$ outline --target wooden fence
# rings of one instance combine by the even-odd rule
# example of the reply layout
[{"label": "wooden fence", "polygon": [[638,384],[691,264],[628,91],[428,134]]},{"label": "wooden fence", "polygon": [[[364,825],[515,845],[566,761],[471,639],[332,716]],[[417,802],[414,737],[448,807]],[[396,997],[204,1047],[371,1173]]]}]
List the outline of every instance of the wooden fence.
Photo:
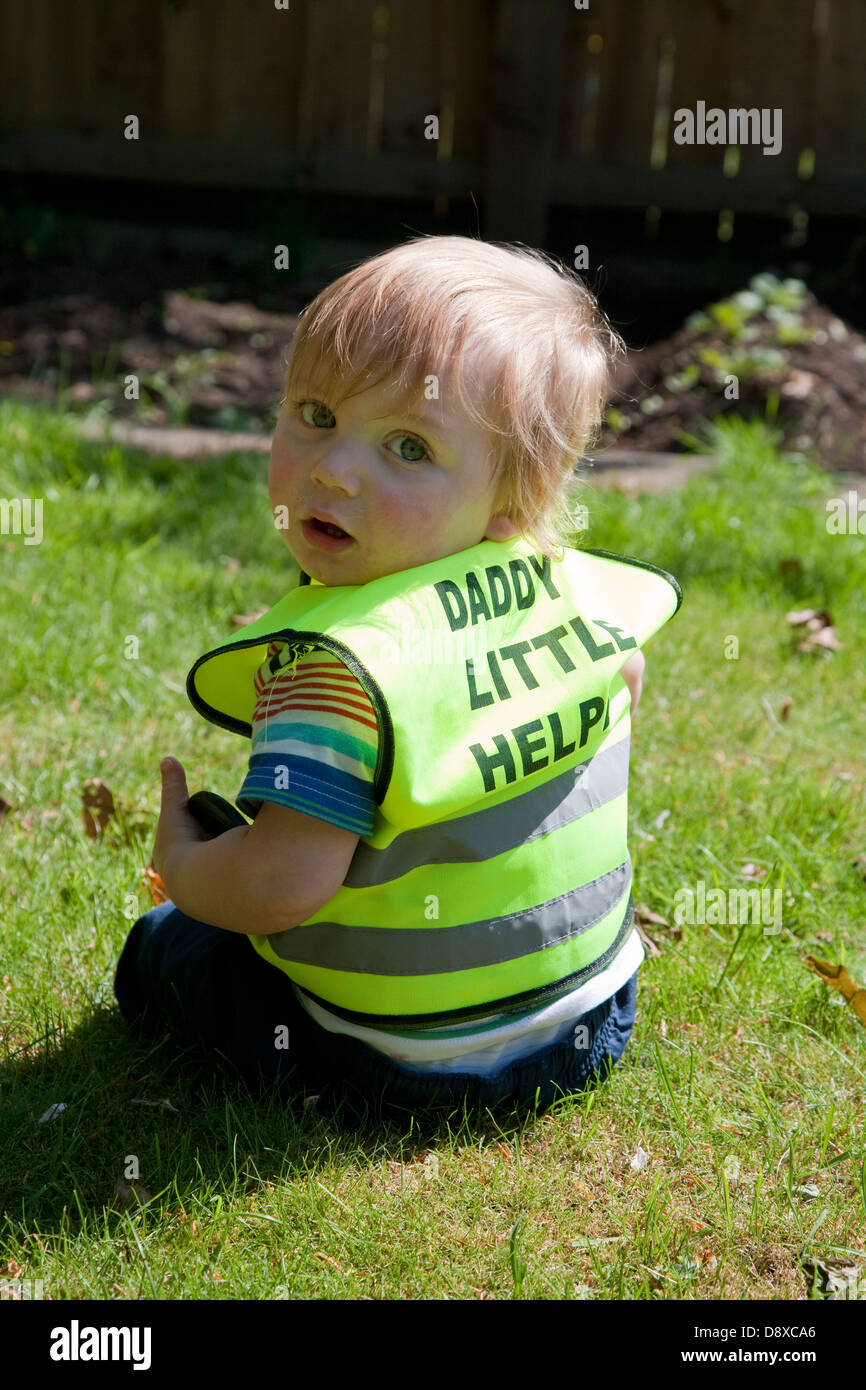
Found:
[{"label": "wooden fence", "polygon": [[[484,236],[542,242],[551,205],[579,208],[745,211],[802,218],[812,214],[866,215],[866,0],[589,0],[585,9],[567,0],[92,0],[4,0],[0,9],[0,170],[379,197],[403,201],[475,197],[483,212]],[[781,111],[781,151],[768,156],[758,144],[677,144],[677,110],[707,108]],[[125,138],[129,115],[138,117],[139,139]],[[438,138],[430,139],[432,115],[438,119]]]}]

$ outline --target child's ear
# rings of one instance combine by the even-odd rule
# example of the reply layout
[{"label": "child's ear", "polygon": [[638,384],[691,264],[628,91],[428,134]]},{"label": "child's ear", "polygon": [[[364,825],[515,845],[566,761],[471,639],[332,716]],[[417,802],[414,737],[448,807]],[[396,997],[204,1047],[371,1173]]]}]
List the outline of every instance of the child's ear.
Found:
[{"label": "child's ear", "polygon": [[510,517],[503,515],[491,517],[484,539],[501,542],[509,540],[520,534],[519,528]]}]

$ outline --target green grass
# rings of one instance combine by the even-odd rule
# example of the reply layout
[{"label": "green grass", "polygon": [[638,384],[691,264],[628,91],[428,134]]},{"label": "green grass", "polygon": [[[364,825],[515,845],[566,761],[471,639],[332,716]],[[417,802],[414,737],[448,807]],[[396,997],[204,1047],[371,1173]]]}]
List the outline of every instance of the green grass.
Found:
[{"label": "green grass", "polygon": [[[622,1061],[603,1087],[562,1101],[543,1119],[509,1113],[381,1118],[356,1127],[341,1113],[251,1098],[240,1081],[208,1073],[161,1041],[148,1048],[131,1038],[113,1001],[112,973],[130,922],[149,905],[137,883],[153,843],[161,755],[172,751],[186,766],[189,783],[235,797],[246,771],[246,745],[195,716],[183,690],[193,659],[229,631],[230,617],[275,602],[292,580],[281,539],[270,524],[264,461],[241,456],[197,468],[79,442],[59,415],[0,404],[0,497],[44,497],[42,545],[0,534],[3,658],[0,680],[0,793],[13,807],[0,829],[3,962],[0,968],[0,1276],[43,1279],[47,1298],[681,1299],[810,1297],[799,1254],[866,1264],[866,1167],[862,1112],[866,1033],[851,1009],[805,967],[806,953],[841,962],[866,983],[863,873],[851,863],[864,849],[866,539],[827,535],[823,500],[841,489],[810,463],[780,457],[761,429],[730,422],[714,436],[718,468],[671,495],[630,500],[587,483],[591,545],[644,558],[675,574],[685,591],[683,610],[648,645],[644,693],[634,723],[629,825],[637,901],[673,920],[675,894],[684,887],[753,887],[747,863],[783,892],[783,930],[773,936],[759,926],[683,925],[681,941],[663,930],[639,975],[637,1027]],[[785,613],[804,606],[830,610],[842,649],[801,654]],[[113,792],[121,824],[94,843],[81,830],[81,786],[100,776]],[[132,1154],[150,1200],[142,1210],[112,1206]],[[651,1158],[640,1173],[628,1165],[639,1145]],[[56,1101],[68,1108],[44,1125],[37,1120]]]}]

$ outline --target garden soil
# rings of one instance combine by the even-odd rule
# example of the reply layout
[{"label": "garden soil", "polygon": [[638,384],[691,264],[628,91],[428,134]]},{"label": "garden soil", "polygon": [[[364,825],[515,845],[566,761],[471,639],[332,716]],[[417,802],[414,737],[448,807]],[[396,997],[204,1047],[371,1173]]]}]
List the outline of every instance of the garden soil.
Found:
[{"label": "garden soil", "polygon": [[[0,392],[50,403],[60,400],[72,410],[84,412],[101,401],[107,418],[152,425],[194,425],[263,433],[272,429],[282,392],[285,358],[300,310],[311,295],[286,291],[281,312],[266,312],[239,298],[223,303],[208,295],[209,286],[188,290],[160,288],[158,273],[145,283],[128,274],[66,285],[59,276],[45,294],[0,307]],[[783,347],[779,363],[779,323],[762,312],[748,315],[749,348],[737,343],[711,318],[693,315],[677,333],[640,351],[630,351],[619,367],[596,457],[607,447],[638,452],[677,452],[705,445],[705,425],[714,415],[732,413],[767,419],[781,430],[785,447],[815,456],[829,470],[866,474],[866,339],[804,292],[798,312],[804,340]],[[737,377],[735,396],[724,367],[745,353],[753,360]],[[139,402],[124,400],[124,377],[137,375],[142,390]],[[188,285],[196,283],[192,266]]]}]

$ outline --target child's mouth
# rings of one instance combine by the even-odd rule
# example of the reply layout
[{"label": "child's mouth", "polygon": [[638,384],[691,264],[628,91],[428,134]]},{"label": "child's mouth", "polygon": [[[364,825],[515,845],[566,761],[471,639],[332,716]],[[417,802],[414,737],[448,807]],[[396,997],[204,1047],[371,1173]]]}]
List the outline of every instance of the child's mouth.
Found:
[{"label": "child's mouth", "polygon": [[302,525],[303,533],[308,542],[329,550],[340,550],[352,543],[353,538],[337,526],[311,517],[304,521]]}]

